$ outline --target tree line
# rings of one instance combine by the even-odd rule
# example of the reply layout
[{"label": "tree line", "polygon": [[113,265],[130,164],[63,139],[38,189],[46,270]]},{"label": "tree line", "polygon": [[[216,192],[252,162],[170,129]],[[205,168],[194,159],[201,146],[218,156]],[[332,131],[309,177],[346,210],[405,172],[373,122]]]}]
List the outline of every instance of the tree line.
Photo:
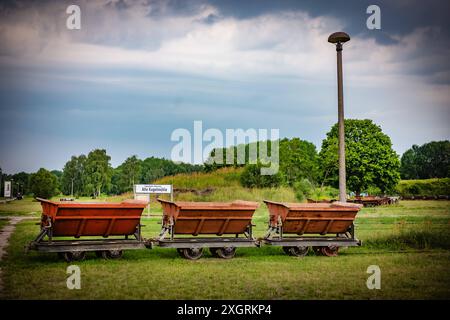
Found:
[{"label": "tree line", "polygon": [[419,179],[442,178],[450,177],[450,141],[446,140],[444,141],[435,141],[418,146],[419,145],[414,145],[403,154],[401,160],[401,175],[403,179]]},{"label": "tree line", "polygon": [[203,170],[203,166],[183,163],[178,163],[162,158],[150,157],[143,160],[139,159],[134,155],[128,158],[116,168],[112,167],[110,163],[111,158],[104,149],[94,149],[86,155],[72,156],[70,160],[66,162],[62,171],[55,170],[49,171],[43,168],[32,174],[22,172],[12,175],[1,174],[3,181],[13,181],[14,187],[13,191],[15,195],[19,192],[23,194],[32,194],[36,197],[48,198],[61,193],[65,195],[98,197],[101,193],[112,194],[120,194],[133,190],[133,185],[141,183],[147,184],[165,176],[183,173],[199,172]]},{"label": "tree line", "polygon": [[[384,133],[380,127],[368,119],[345,119],[346,164],[347,184],[348,190],[358,194],[362,192],[377,193],[389,193],[394,191],[400,179],[418,179],[450,177],[450,141],[431,142],[420,147],[414,146],[403,154],[401,158],[393,149],[390,137]],[[260,168],[264,166],[262,162],[250,163],[248,153],[252,144],[243,145],[246,155],[244,164],[238,163],[236,157],[239,146],[232,147],[234,154],[234,162],[226,164],[223,160],[219,165],[213,161],[218,154],[226,158],[225,154],[231,149],[214,149],[205,165],[205,170],[213,170],[226,166],[245,167],[241,177],[242,185],[248,187],[274,187],[282,185],[286,185],[307,194],[308,189],[329,186],[338,188],[338,127],[336,123],[327,134],[321,145],[321,150],[317,152],[316,147],[310,142],[297,138],[289,139],[285,138],[279,141],[279,171],[276,175],[268,176],[260,175]],[[259,142],[255,146],[259,151]]]},{"label": "tree line", "polygon": [[[216,170],[225,166],[245,167],[240,178],[243,187],[273,187],[284,185],[292,187],[305,193],[308,189],[327,186],[338,187],[338,128],[336,123],[327,134],[323,141],[319,153],[313,143],[297,138],[279,140],[279,172],[274,175],[261,175],[260,170],[264,165],[260,160],[250,164],[249,153],[250,147],[255,147],[259,155],[260,142],[231,147],[235,157],[229,164],[225,160],[229,149],[213,149],[205,165],[194,165],[183,163],[176,163],[167,159],[151,157],[142,160],[134,155],[128,158],[116,168],[112,168],[110,162],[111,158],[104,149],[95,149],[85,155],[72,156],[61,171],[56,170],[50,171],[43,168],[32,174],[21,172],[9,176],[0,171],[1,181],[12,180],[14,192],[28,193],[47,198],[59,193],[67,195],[98,197],[101,193],[120,194],[132,190],[133,185],[139,183],[150,183],[162,177],[176,174]],[[408,150],[400,158],[392,148],[391,139],[371,120],[346,119],[345,126],[347,189],[358,194],[362,192],[381,193],[388,193],[394,190],[400,179],[450,178],[450,141],[434,141],[420,146],[414,145]],[[245,151],[244,163],[238,163],[237,158],[238,150],[241,146]],[[223,158],[219,163],[213,162],[220,150]],[[271,141],[267,141],[267,150],[271,149]]]}]

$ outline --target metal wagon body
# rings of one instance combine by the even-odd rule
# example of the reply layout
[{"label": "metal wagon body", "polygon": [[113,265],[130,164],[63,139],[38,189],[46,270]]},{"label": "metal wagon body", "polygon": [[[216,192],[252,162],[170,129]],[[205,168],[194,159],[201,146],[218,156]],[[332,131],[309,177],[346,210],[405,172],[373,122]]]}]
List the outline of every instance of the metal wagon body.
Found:
[{"label": "metal wagon body", "polygon": [[[201,257],[203,248],[209,248],[213,256],[217,256],[223,258],[230,258],[234,257],[236,247],[251,247],[260,245],[253,237],[252,232],[252,217],[259,204],[255,202],[239,201],[235,201],[230,203],[208,202],[174,202],[158,199],[162,206],[163,212],[162,230],[157,240],[157,244],[162,247],[166,247],[177,248],[179,253],[184,257],[188,259],[197,259]],[[209,237],[196,237],[200,235]],[[165,239],[168,234],[170,239]],[[182,236],[176,238],[175,235]]]},{"label": "metal wagon body", "polygon": [[362,243],[355,238],[353,222],[362,205],[336,202],[332,203],[281,203],[269,201],[264,201],[269,209],[269,229],[263,241],[268,245],[282,246],[285,252],[291,255],[300,256],[306,255],[310,246],[318,253],[329,256],[336,256],[340,246],[358,246]]},{"label": "metal wagon body", "polygon": [[[143,210],[147,205],[145,201],[127,200],[120,203],[68,202],[58,202],[37,198],[40,202],[43,210],[40,224],[41,231],[37,238],[29,244],[28,249],[46,252],[56,252],[64,257],[67,261],[83,259],[86,251],[95,251],[97,255],[106,258],[120,258],[124,249],[134,249],[145,248],[145,244],[141,234],[140,218]],[[55,236],[64,239],[54,240]],[[89,237],[89,239],[79,239],[83,237]]]},{"label": "metal wagon body", "polygon": [[349,202],[356,203],[364,205],[364,207],[371,207],[383,205],[392,204],[392,203],[389,197],[368,196],[367,196],[363,197],[355,197],[354,199],[350,199]]}]

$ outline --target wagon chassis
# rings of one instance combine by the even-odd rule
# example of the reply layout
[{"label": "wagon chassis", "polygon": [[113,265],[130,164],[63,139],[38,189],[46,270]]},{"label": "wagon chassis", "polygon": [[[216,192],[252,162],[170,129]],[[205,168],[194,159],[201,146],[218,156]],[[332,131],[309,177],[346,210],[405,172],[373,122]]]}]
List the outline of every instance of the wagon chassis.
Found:
[{"label": "wagon chassis", "polygon": [[[325,255],[337,255],[338,247],[362,246],[362,242],[355,237],[355,230],[353,222],[348,228],[347,232],[336,234],[336,236],[328,236],[324,235],[320,236],[289,236],[285,237],[283,234],[282,224],[276,227],[270,227],[265,237],[260,241],[265,244],[275,246],[282,246],[288,254],[300,256],[306,255],[308,251],[308,247],[312,247],[315,252]],[[296,249],[291,248],[300,248],[300,251]]]},{"label": "wagon chassis", "polygon": [[[52,234],[52,224],[49,218],[46,226],[42,227],[41,231],[37,237],[26,247],[26,251],[33,250],[43,252],[63,254],[65,253],[80,254],[87,252],[95,252],[100,254],[108,252],[115,252],[116,256],[108,255],[102,255],[106,258],[113,258],[121,256],[123,250],[151,248],[151,243],[144,240],[141,234],[141,227],[140,223],[136,228],[136,232],[132,235],[135,239],[130,239],[128,235],[125,235],[123,239],[118,238],[110,239],[85,239],[81,240],[76,239],[60,240],[54,240]],[[70,260],[69,257],[64,256],[65,260]]]},{"label": "wagon chassis", "polygon": [[[179,253],[185,258],[193,260],[200,258],[203,248],[209,248],[213,256],[218,256],[225,259],[232,258],[234,255],[236,247],[260,247],[260,242],[253,237],[252,224],[248,224],[246,231],[243,233],[244,237],[239,237],[240,234],[236,234],[235,237],[194,237],[181,237],[175,238],[174,233],[175,225],[172,221],[168,226],[164,226],[159,237],[155,240],[155,244],[160,247],[171,248],[176,248]],[[171,238],[165,239],[166,234],[169,234]]]}]

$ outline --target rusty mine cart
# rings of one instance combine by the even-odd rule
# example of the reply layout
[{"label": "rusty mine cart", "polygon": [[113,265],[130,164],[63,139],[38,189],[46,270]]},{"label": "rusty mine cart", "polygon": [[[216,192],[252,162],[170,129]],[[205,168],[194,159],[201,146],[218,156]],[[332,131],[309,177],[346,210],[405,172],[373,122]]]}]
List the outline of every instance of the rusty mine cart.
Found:
[{"label": "rusty mine cart", "polygon": [[[252,247],[259,246],[259,242],[253,237],[252,230],[252,217],[259,204],[255,202],[239,201],[235,201],[230,203],[208,202],[174,202],[158,199],[162,206],[163,210],[162,230],[159,236],[156,240],[157,245],[161,247],[176,248],[179,254],[185,258],[193,260],[198,259],[202,256],[203,248],[208,248],[213,256],[228,259],[233,258],[237,247]],[[196,237],[201,234],[203,237]]]},{"label": "rusty mine cart", "polygon": [[[97,256],[107,259],[121,258],[124,249],[136,249],[145,248],[147,244],[141,236],[140,217],[148,202],[133,200],[126,200],[120,203],[102,203],[58,202],[37,198],[40,202],[43,210],[40,224],[41,231],[35,240],[28,245],[27,249],[45,252],[54,252],[67,261],[83,260],[87,251],[95,252]],[[90,237],[87,239],[78,239],[82,237]],[[57,236],[60,240],[54,240]]]},{"label": "rusty mine cart", "polygon": [[337,202],[331,203],[280,203],[265,200],[265,202],[268,207],[270,216],[268,232],[262,240],[263,243],[275,246],[282,246],[286,254],[301,257],[307,255],[310,246],[316,254],[328,256],[336,256],[340,247],[357,246],[361,246],[361,241],[355,238],[353,221],[363,205]]}]

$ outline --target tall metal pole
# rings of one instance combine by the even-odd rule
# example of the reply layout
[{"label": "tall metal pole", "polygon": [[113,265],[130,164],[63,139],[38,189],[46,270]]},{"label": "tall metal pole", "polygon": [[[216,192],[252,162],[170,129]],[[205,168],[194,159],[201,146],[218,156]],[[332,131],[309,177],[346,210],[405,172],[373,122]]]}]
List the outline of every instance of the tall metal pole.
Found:
[{"label": "tall metal pole", "polygon": [[336,44],[337,58],[337,71],[338,93],[338,144],[339,152],[338,150],[339,162],[339,202],[346,202],[347,199],[346,194],[346,178],[345,155],[345,138],[344,115],[343,87],[342,55],[343,45],[341,44],[351,40],[347,33],[341,32],[336,32],[329,36],[328,41],[331,43]]},{"label": "tall metal pole", "polygon": [[346,202],[346,179],[345,156],[345,138],[344,115],[343,88],[343,82],[342,59],[342,44],[338,43],[336,46],[337,54],[337,63],[338,97],[338,116],[339,154],[339,201]]}]

